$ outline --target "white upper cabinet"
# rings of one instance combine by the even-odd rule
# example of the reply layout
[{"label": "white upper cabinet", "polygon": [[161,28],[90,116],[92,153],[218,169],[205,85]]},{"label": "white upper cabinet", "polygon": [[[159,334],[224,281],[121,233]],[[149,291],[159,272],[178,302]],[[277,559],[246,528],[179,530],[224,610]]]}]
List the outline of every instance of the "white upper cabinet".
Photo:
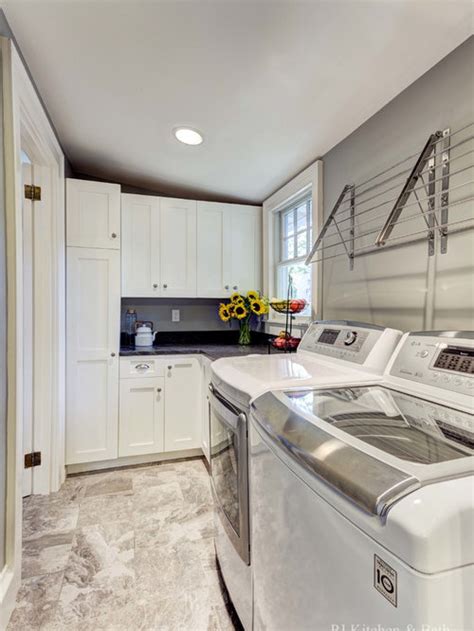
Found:
[{"label": "white upper cabinet", "polygon": [[120,186],[115,184],[73,179],[67,179],[67,245],[71,246],[112,249],[120,249]]},{"label": "white upper cabinet", "polygon": [[117,457],[118,421],[119,335],[120,325],[120,255],[119,251],[97,248],[67,247],[67,365],[66,464],[100,461]]},{"label": "white upper cabinet", "polygon": [[197,284],[198,296],[207,297],[226,297],[234,291],[246,292],[251,289],[261,289],[261,208],[252,206],[206,202],[198,202],[197,225]]},{"label": "white upper cabinet", "polygon": [[122,194],[122,295],[128,297],[205,297],[226,298],[234,291],[246,292],[250,289],[261,289],[261,207],[148,196]]},{"label": "white upper cabinet", "polygon": [[196,297],[196,201],[182,199],[160,198],[160,242],[161,296],[166,297]]},{"label": "white upper cabinet", "polygon": [[156,197],[140,195],[122,194],[122,295],[130,297],[155,297],[160,295],[160,199]]},{"label": "white upper cabinet", "polygon": [[198,202],[197,207],[197,296],[202,297],[224,297],[230,294],[230,260],[229,255],[231,240],[231,220],[228,205],[210,202]]},{"label": "white upper cabinet", "polygon": [[191,200],[122,194],[122,295],[129,297],[196,297],[196,202]]},{"label": "white upper cabinet", "polygon": [[262,213],[260,207],[230,205],[230,249],[229,253],[230,261],[230,275],[231,291],[237,291],[244,293],[251,289],[262,290],[261,265],[261,223]]}]

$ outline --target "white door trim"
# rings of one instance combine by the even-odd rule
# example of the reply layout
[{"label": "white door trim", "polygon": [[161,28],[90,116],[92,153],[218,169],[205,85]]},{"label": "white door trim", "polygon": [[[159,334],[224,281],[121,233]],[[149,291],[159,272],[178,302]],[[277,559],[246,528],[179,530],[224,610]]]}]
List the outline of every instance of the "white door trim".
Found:
[{"label": "white door trim", "polygon": [[21,212],[22,185],[20,152],[22,147],[26,147],[33,165],[42,165],[39,169],[34,167],[35,184],[43,182],[50,198],[41,203],[42,214],[46,213],[42,226],[43,234],[35,238],[35,276],[42,279],[42,299],[35,301],[35,327],[34,354],[37,372],[42,367],[42,380],[35,379],[34,398],[35,413],[34,426],[34,449],[42,452],[42,465],[33,472],[33,493],[46,494],[58,490],[65,478],[64,450],[65,402],[65,221],[64,198],[64,158],[63,153],[16,49],[12,46],[12,58],[16,186],[18,198],[17,212]]},{"label": "white door trim", "polygon": [[[49,493],[58,489],[64,478],[65,358],[65,241],[64,218],[64,155],[12,40],[0,38],[2,58],[5,149],[5,172],[7,217],[8,279],[8,380],[9,396],[7,457],[8,467],[7,494],[6,565],[0,572],[0,629],[5,626],[14,604],[21,577],[21,535],[23,450],[22,443],[23,401],[23,353],[27,351],[22,345],[23,316],[22,207],[21,146],[28,146],[32,159],[48,168],[51,196],[49,223],[50,241],[42,244],[50,253],[43,261],[39,253],[38,260],[43,267],[41,271],[48,285],[50,319],[43,318],[45,336],[38,343],[36,351],[52,368],[48,372],[48,380],[37,394],[42,409],[42,418],[35,431],[41,443],[49,453],[44,454],[45,467],[35,473],[37,484],[34,492]],[[49,409],[49,417],[44,413]]]}]

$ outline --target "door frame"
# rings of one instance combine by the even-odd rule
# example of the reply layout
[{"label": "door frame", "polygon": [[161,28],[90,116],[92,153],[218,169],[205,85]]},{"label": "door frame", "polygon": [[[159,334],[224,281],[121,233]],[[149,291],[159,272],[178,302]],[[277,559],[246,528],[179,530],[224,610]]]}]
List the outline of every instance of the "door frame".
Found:
[{"label": "door frame", "polygon": [[64,155],[29,76],[12,41],[1,36],[0,45],[3,85],[3,98],[7,251],[8,332],[7,347],[8,394],[7,445],[6,565],[0,572],[0,629],[8,622],[21,580],[23,441],[23,354],[29,350],[22,347],[23,316],[22,181],[21,148],[28,147],[31,159],[47,169],[51,189],[50,202],[43,206],[48,214],[50,240],[41,244],[46,256],[42,258],[38,252],[38,270],[48,287],[49,301],[43,301],[40,324],[43,333],[40,339],[35,339],[35,354],[50,366],[42,382],[36,405],[41,405],[41,414],[35,432],[44,450],[44,464],[35,472],[36,484],[35,492],[45,494],[58,490],[65,477],[64,453],[65,401],[65,236]]},{"label": "door frame", "polygon": [[[42,451],[42,465],[33,471],[33,493],[38,494],[47,494],[58,490],[65,478],[64,449],[65,417],[65,209],[64,155],[25,68],[14,46],[12,46],[12,62],[14,119],[16,213],[22,215],[22,178],[21,149],[25,148],[31,160],[36,184],[43,182],[49,193],[49,199],[41,203],[41,215],[45,214],[42,238],[35,238],[34,276],[41,279],[43,293],[49,290],[47,300],[36,300],[34,306],[35,333],[34,338],[34,356],[42,361],[34,366],[35,380],[38,385],[38,374],[42,377],[39,385],[34,386],[33,397],[36,415],[34,421],[34,449]],[[43,378],[46,361],[49,365],[49,373]],[[49,243],[45,237],[49,234],[51,239]]]}]

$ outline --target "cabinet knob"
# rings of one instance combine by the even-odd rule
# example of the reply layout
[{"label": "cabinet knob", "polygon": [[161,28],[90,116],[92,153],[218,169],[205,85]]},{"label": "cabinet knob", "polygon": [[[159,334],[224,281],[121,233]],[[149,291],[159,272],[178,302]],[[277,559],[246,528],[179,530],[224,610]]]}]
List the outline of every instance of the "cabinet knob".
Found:
[{"label": "cabinet knob", "polygon": [[169,369],[167,370],[171,370],[172,368],[172,367],[170,364],[167,368]]},{"label": "cabinet knob", "polygon": [[225,285],[225,289],[228,290],[229,290],[229,285]]},{"label": "cabinet knob", "polygon": [[163,288],[166,289],[167,288],[167,284],[163,284]]},{"label": "cabinet knob", "polygon": [[158,288],[158,284],[154,283],[153,286],[154,289],[157,289]]},{"label": "cabinet knob", "polygon": [[113,239],[117,238],[117,234],[116,233],[112,233],[111,236],[112,240]]},{"label": "cabinet knob", "polygon": [[233,287],[234,290],[237,290],[238,288],[237,284],[236,286],[235,284]]},{"label": "cabinet knob", "polygon": [[157,388],[157,392],[160,393],[161,393],[162,389],[163,388]]},{"label": "cabinet knob", "polygon": [[111,357],[115,357],[116,355],[115,351],[114,353],[113,351],[111,354]]}]

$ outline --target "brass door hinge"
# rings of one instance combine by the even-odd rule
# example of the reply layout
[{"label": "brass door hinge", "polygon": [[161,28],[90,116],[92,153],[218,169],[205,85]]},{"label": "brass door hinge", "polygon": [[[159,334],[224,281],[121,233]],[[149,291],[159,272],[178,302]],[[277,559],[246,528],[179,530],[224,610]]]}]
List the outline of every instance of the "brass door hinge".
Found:
[{"label": "brass door hinge", "polygon": [[39,466],[41,465],[41,452],[33,452],[31,453],[25,454],[24,459],[24,469]]},{"label": "brass door hinge", "polygon": [[32,185],[25,185],[24,187],[25,199],[28,199],[34,201],[41,201],[41,187]]}]

